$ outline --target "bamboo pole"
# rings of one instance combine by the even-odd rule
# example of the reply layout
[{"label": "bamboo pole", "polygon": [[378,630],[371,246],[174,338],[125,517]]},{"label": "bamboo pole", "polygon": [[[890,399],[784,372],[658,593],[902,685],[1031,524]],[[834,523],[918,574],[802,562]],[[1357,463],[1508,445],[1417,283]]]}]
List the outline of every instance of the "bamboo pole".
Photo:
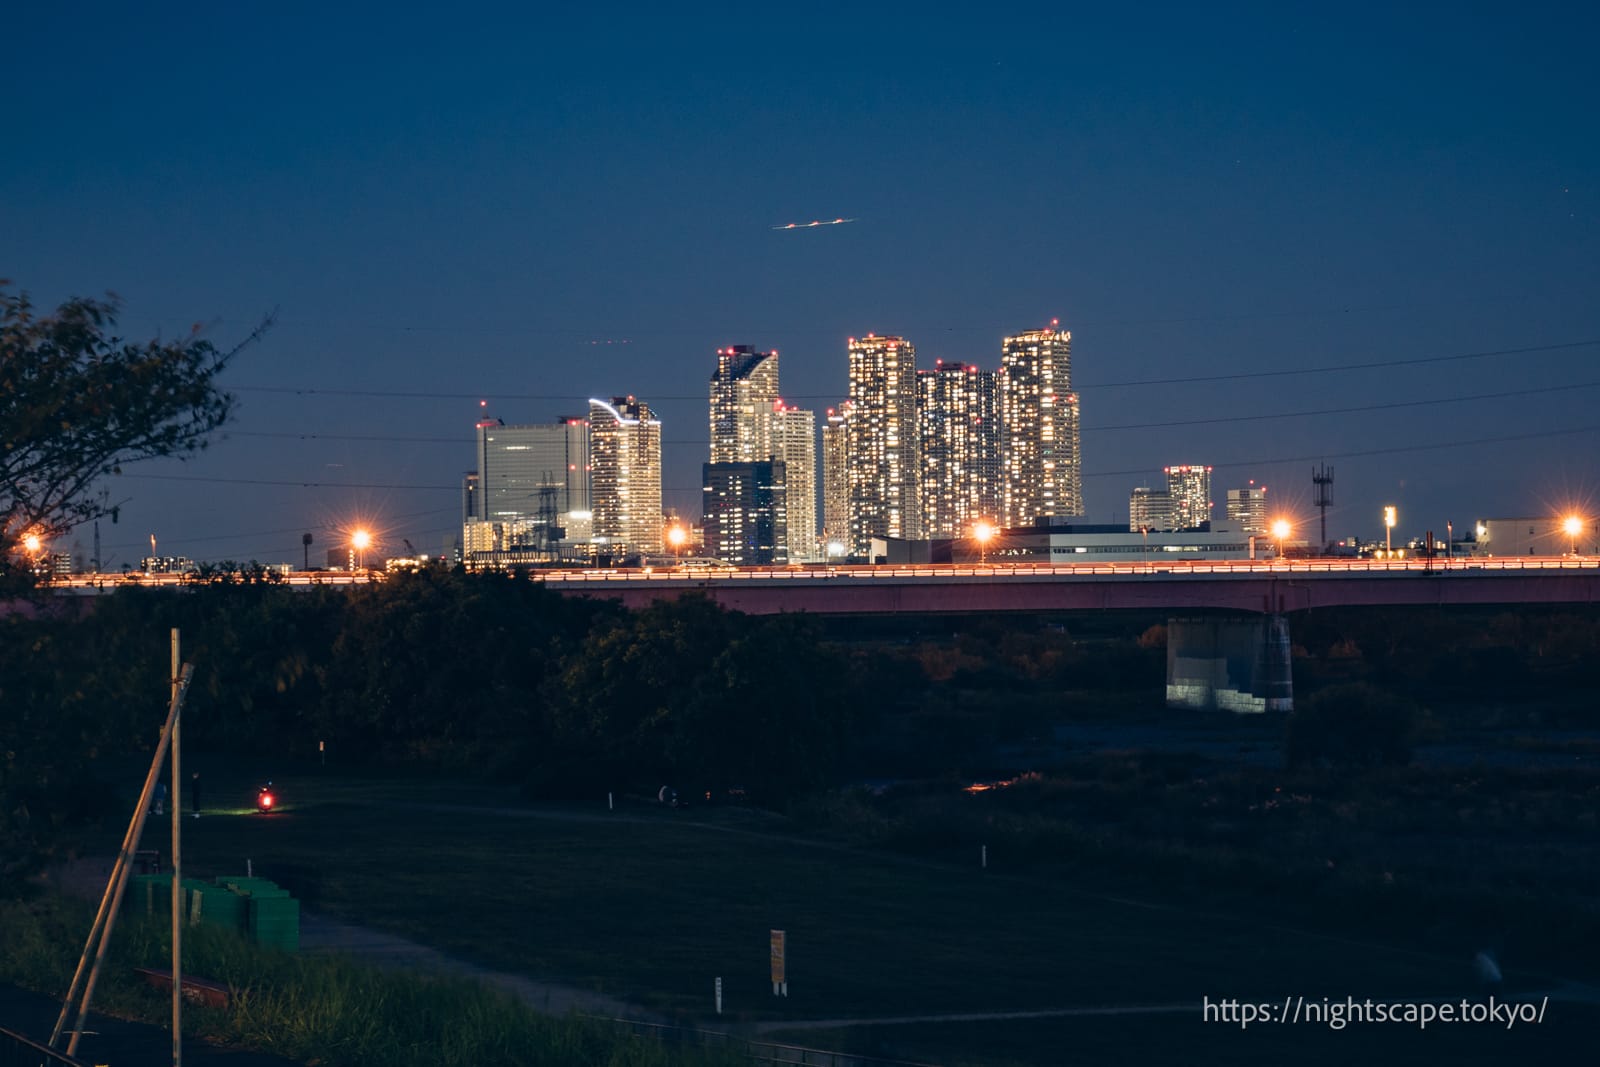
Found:
[{"label": "bamboo pole", "polygon": [[[82,995],[82,1003],[67,1046],[67,1055],[74,1055],[86,1020],[93,993],[115,923],[117,912],[126,884],[131,863],[131,852],[126,845],[112,880],[114,891],[111,896]],[[153,787],[154,779],[158,776],[165,750],[170,742],[172,727],[176,722],[193,673],[193,664],[184,664],[179,677],[179,684],[175,689],[166,724],[146,784],[146,795]],[[135,816],[136,826],[131,843],[135,848],[141,835],[149,796],[145,796]],[[71,993],[63,1011],[63,1020],[71,1005]],[[90,950],[86,944],[85,959]],[[85,960],[80,959],[80,972]],[[59,1037],[59,1022],[55,1037]]]},{"label": "bamboo pole", "polygon": [[48,1045],[54,1047],[64,1027],[85,975],[90,957],[111,909],[120,897],[119,887],[124,869],[137,849],[153,790],[166,755],[175,707],[169,703],[169,711],[138,801],[126,832],[78,965]]},{"label": "bamboo pole", "polygon": [[174,1067],[182,1067],[182,973],[181,954],[183,906],[181,865],[182,797],[181,760],[181,702],[179,697],[180,647],[180,630],[174,627],[171,631],[171,700],[179,710],[173,721],[171,740],[171,821],[172,887],[171,891],[172,1051]]}]

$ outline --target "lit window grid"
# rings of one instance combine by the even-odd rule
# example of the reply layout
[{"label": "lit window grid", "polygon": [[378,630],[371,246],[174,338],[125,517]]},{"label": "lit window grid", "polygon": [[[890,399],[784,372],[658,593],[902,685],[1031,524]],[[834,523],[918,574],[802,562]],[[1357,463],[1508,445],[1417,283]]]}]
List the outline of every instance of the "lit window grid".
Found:
[{"label": "lit window grid", "polygon": [[1003,339],[1000,384],[1001,431],[1004,437],[1002,520],[1006,526],[1031,526],[1051,516],[1074,516],[1083,514],[1078,401],[1070,385],[1070,332],[1045,329]]},{"label": "lit window grid", "polygon": [[915,539],[921,536],[916,409],[915,347],[902,338],[869,336],[849,343],[850,387],[850,447],[848,455],[850,498],[850,545],[854,554],[865,554],[873,536]]},{"label": "lit window grid", "polygon": [[1164,468],[1168,484],[1168,491],[1172,499],[1173,520],[1178,529],[1190,529],[1198,527],[1210,520],[1210,486],[1211,466],[1184,464]]},{"label": "lit window grid", "polygon": [[650,418],[648,405],[640,402],[612,404],[591,400],[591,425],[592,505],[595,541],[605,543],[616,555],[659,554],[663,549],[661,477],[660,422]]}]

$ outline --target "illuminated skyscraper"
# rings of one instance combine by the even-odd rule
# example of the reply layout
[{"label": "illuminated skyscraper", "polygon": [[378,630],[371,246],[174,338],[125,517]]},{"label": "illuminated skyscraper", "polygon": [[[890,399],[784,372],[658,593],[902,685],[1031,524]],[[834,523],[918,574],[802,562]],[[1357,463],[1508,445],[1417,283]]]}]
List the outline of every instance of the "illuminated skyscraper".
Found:
[{"label": "illuminated skyscraper", "polygon": [[848,555],[850,542],[850,491],[848,457],[849,445],[846,402],[841,410],[827,409],[822,430],[822,552],[827,559]]},{"label": "illuminated skyscraper", "polygon": [[704,466],[702,517],[705,554],[736,566],[780,565],[789,562],[788,550],[786,473],[783,462],[768,461],[752,463],[711,463]]},{"label": "illuminated skyscraper", "polygon": [[487,521],[533,517],[540,513],[541,498],[553,497],[555,514],[589,510],[589,424],[585,419],[573,417],[547,424],[507,426],[492,418],[477,423],[477,484],[471,499],[477,519]]},{"label": "illuminated skyscraper", "polygon": [[483,419],[476,424],[477,471],[469,473],[463,487],[464,528],[464,545],[492,545],[495,551],[525,549],[553,552],[558,544],[583,541],[590,508],[590,438],[588,421],[572,416],[546,424],[507,426],[497,419]]},{"label": "illuminated skyscraper", "polygon": [[1264,536],[1268,534],[1268,527],[1265,486],[1257,487],[1252,480],[1248,487],[1228,490],[1225,507],[1227,520],[1237,524],[1244,533]]},{"label": "illuminated skyscraper", "polygon": [[717,350],[717,367],[710,380],[710,462],[715,463],[764,462],[771,457],[770,417],[779,396],[778,353],[757,352],[745,344]]},{"label": "illuminated skyscraper", "polygon": [[997,521],[994,493],[984,491],[995,484],[994,472],[997,462],[994,374],[966,364],[937,362],[934,369],[918,371],[922,519],[924,537],[968,537],[973,522],[980,517]]},{"label": "illuminated skyscraper", "polygon": [[1131,532],[1152,531],[1168,531],[1174,529],[1172,497],[1168,491],[1142,487],[1132,490],[1129,507],[1130,519],[1129,527]]},{"label": "illuminated skyscraper", "polygon": [[999,373],[979,370],[975,373],[976,401],[976,428],[974,439],[976,451],[973,458],[977,495],[973,518],[986,520],[993,524],[1000,524],[1004,513],[1005,482],[1003,465],[1004,427],[1001,410]]},{"label": "illuminated skyscraper", "polygon": [[717,367],[710,380],[710,455],[712,464],[778,462],[777,475],[786,479],[787,533],[786,554],[789,561],[808,561],[817,557],[815,481],[816,477],[815,413],[787,406],[780,400],[778,353],[754,351],[750,346],[740,345],[717,350]]},{"label": "illuminated skyscraper", "polygon": [[663,541],[661,423],[651,417],[649,405],[630,396],[606,401],[590,399],[593,535],[597,548],[614,556],[662,553]]},{"label": "illuminated skyscraper", "polygon": [[787,562],[810,562],[821,558],[817,542],[816,455],[815,415],[813,411],[789,407],[779,399],[770,414],[770,458],[780,464],[785,486]]},{"label": "illuminated skyscraper", "polygon": [[1004,475],[1003,524],[1012,527],[1048,524],[1052,519],[1083,515],[1078,399],[1071,389],[1070,332],[1056,329],[1054,322],[1049,329],[1028,332],[1003,339],[1000,385],[1001,422],[1004,441],[1001,464]]},{"label": "illuminated skyscraper", "polygon": [[922,536],[918,484],[919,471],[915,347],[900,337],[869,336],[849,341],[849,428],[850,542],[852,555],[867,555],[872,537],[916,539]]},{"label": "illuminated skyscraper", "polygon": [[1210,483],[1211,467],[1199,465],[1178,465],[1164,468],[1168,482],[1168,492],[1171,498],[1174,529],[1195,529],[1210,521]]}]

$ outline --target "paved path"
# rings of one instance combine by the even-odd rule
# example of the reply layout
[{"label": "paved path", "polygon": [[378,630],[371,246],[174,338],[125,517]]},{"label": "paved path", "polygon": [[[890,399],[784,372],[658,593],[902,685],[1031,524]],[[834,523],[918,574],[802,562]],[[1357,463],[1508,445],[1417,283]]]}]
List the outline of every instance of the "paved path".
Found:
[{"label": "paved path", "polygon": [[491,986],[509,991],[534,1008],[547,1014],[560,1015],[571,1013],[662,1024],[666,1020],[626,1002],[599,993],[506,972],[495,971],[450,956],[397,935],[344,923],[313,912],[301,911],[300,946],[302,953],[348,955],[384,968],[458,977],[476,978]]},{"label": "paved path", "polygon": [[[615,998],[585,989],[494,970],[462,960],[394,934],[347,923],[303,908],[300,917],[300,950],[306,954],[347,955],[381,967],[421,973],[478,979],[493,987],[509,991],[534,1008],[552,1015],[572,1013],[652,1023],[665,1023],[665,1018]],[[114,861],[110,857],[90,857],[71,862],[52,871],[47,881],[61,891],[96,902],[102,897]]]}]

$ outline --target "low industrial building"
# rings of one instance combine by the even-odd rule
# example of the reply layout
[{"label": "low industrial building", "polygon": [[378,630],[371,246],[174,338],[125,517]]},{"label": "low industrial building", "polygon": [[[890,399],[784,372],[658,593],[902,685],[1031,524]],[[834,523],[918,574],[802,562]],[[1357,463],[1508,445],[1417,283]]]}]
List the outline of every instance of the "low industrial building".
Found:
[{"label": "low industrial building", "polygon": [[[971,538],[921,540],[873,539],[873,562],[894,564],[913,563],[1081,563],[1141,561],[1156,563],[1180,561],[1268,559],[1277,554],[1279,546],[1267,538],[1246,534],[1236,523],[1214,522],[1199,530],[1133,532],[1120,525],[1078,524],[997,530],[985,545]],[[1289,541],[1284,547],[1292,553],[1304,547],[1304,541]]]}]

